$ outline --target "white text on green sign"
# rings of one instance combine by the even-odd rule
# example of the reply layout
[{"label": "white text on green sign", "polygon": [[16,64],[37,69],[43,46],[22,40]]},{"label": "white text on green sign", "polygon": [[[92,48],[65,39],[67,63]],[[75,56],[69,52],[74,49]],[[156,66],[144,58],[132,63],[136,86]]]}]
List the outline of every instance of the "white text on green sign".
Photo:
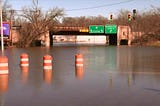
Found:
[{"label": "white text on green sign", "polygon": [[102,25],[93,25],[89,26],[89,33],[104,33],[104,26]]},{"label": "white text on green sign", "polygon": [[117,26],[115,25],[106,25],[105,28],[105,34],[116,34],[117,32]]}]

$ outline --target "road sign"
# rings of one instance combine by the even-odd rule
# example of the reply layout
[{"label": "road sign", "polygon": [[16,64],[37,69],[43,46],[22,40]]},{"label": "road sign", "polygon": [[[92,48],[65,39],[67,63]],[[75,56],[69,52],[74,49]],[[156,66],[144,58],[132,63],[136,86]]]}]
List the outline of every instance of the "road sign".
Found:
[{"label": "road sign", "polygon": [[105,34],[116,34],[117,32],[117,25],[106,25],[105,28]]},{"label": "road sign", "polygon": [[93,25],[89,26],[89,33],[104,33],[104,26],[102,25]]},{"label": "road sign", "polygon": [[[3,22],[3,35],[8,37],[10,34],[10,24],[6,22]],[[1,31],[1,27],[0,29]]]}]

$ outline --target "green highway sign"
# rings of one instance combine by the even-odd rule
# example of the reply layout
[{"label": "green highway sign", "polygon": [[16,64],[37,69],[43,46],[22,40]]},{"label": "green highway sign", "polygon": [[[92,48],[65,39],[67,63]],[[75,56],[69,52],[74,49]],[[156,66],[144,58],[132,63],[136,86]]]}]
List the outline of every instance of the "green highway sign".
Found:
[{"label": "green highway sign", "polygon": [[105,28],[105,34],[116,34],[117,32],[117,25],[106,25]]},{"label": "green highway sign", "polygon": [[93,25],[89,26],[89,33],[104,33],[104,26],[102,25]]}]

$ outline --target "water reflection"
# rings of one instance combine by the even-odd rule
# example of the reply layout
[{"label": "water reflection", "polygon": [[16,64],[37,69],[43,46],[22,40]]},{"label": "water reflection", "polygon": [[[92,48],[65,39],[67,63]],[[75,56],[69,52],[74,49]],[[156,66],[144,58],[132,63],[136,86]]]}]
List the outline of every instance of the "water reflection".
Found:
[{"label": "water reflection", "polygon": [[75,75],[77,79],[83,79],[84,73],[83,67],[76,67],[75,70]]},{"label": "water reflection", "polygon": [[8,87],[8,81],[9,75],[7,75],[3,74],[5,75],[0,75],[0,93],[5,93],[7,91]]},{"label": "water reflection", "polygon": [[22,81],[25,85],[26,84],[28,80],[28,76],[29,72],[28,73],[29,69],[30,68],[21,68],[21,73]]},{"label": "water reflection", "polygon": [[[1,91],[5,96],[5,106],[11,106],[13,105],[20,106],[24,104],[27,106],[35,105],[40,106],[45,106],[43,105],[52,106],[98,106],[96,105],[105,106],[120,106],[118,105],[126,106],[135,106],[139,103],[145,106],[160,106],[158,94],[160,86],[160,65],[159,67],[160,59],[160,50],[152,47],[133,47],[123,46],[119,47],[115,46],[96,46],[92,47],[86,46],[88,47],[56,47],[45,50],[44,48],[40,48],[18,49],[19,48],[12,49],[12,53],[8,50],[9,65],[10,69],[9,86],[8,85],[8,80],[6,79],[0,79],[0,86]],[[19,59],[17,59],[22,52],[27,52],[30,57],[30,65],[29,70],[23,70],[19,68]],[[54,57],[53,66],[54,71],[43,71],[43,65],[42,58],[46,52]],[[81,53],[84,57],[84,63],[83,68],[75,68],[75,61],[74,57],[76,53]],[[4,96],[0,96],[1,101],[4,101]],[[1,81],[4,82],[6,80],[6,84],[2,85]],[[75,80],[77,79],[82,79],[84,80]]]},{"label": "water reflection", "polygon": [[9,75],[5,74],[4,75],[0,75],[0,106],[4,106],[5,102],[5,98],[3,97],[5,97],[5,93],[6,93],[8,89],[8,85]]},{"label": "water reflection", "polygon": [[109,72],[108,75],[108,85],[110,89],[114,89],[115,87],[116,85],[117,87],[117,81],[120,85],[121,83],[124,87],[128,87],[129,88],[134,85],[133,82],[134,82],[132,78],[131,74],[124,74],[118,73],[120,74],[116,73]]},{"label": "water reflection", "polygon": [[160,72],[160,69],[158,63],[159,65],[160,56],[156,53],[153,55],[152,56],[153,52],[157,52],[160,50],[153,48],[155,47],[144,47],[146,48],[142,47],[118,47],[117,54],[117,68],[119,71],[123,71],[138,72],[152,72],[150,73],[156,72]]},{"label": "water reflection", "polygon": [[128,83],[128,87],[132,86],[131,85],[131,75],[128,75],[127,81]]},{"label": "water reflection", "polygon": [[43,70],[43,78],[45,82],[45,83],[50,84],[52,83],[52,76],[53,78],[52,74],[52,70]]},{"label": "water reflection", "polygon": [[113,86],[113,82],[112,73],[109,73],[109,87],[112,88]]}]

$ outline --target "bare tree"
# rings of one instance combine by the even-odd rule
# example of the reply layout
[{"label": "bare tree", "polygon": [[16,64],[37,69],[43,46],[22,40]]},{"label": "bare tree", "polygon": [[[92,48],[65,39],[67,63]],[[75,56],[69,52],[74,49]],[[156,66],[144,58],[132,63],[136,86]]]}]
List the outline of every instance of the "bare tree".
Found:
[{"label": "bare tree", "polygon": [[38,7],[38,2],[34,0],[33,1],[33,7],[29,8],[23,8],[22,13],[19,18],[21,20],[18,20],[21,25],[21,29],[19,31],[20,35],[19,42],[18,41],[17,46],[22,47],[29,47],[31,43],[35,40],[39,38],[53,27],[54,23],[57,21],[58,17],[60,17],[64,15],[64,13],[63,9],[56,8],[58,7],[49,10],[44,13],[40,10],[42,9]]},{"label": "bare tree", "polygon": [[73,26],[77,27],[75,26],[84,27],[88,27],[90,25],[105,25],[107,22],[108,21],[106,17],[100,16],[95,17],[97,16],[90,16],[88,17],[82,16],[80,17],[67,17],[63,18],[62,24],[60,25],[65,26]]},{"label": "bare tree", "polygon": [[2,11],[3,15],[2,13],[3,21],[8,21],[10,18],[10,10],[11,6],[9,5],[8,0],[5,0],[2,7]]}]

